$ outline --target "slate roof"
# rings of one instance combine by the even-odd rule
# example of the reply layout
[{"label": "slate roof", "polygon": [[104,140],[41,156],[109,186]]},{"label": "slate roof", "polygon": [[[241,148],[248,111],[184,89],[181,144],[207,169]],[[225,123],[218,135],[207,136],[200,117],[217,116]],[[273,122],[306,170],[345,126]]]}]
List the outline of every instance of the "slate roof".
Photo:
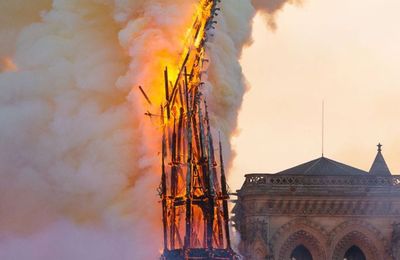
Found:
[{"label": "slate roof", "polygon": [[368,172],[362,170],[342,163],[329,159],[325,157],[321,157],[316,159],[282,171],[275,174],[282,175],[359,175],[368,174]]}]

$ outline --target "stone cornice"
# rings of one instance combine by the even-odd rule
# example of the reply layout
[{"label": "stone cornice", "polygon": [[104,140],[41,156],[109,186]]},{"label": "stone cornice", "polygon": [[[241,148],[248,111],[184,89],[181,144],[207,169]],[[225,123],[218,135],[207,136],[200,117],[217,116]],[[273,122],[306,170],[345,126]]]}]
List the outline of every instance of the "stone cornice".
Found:
[{"label": "stone cornice", "polygon": [[320,176],[296,175],[297,176],[290,175],[290,176],[270,174],[248,174],[242,188],[237,192],[241,196],[262,194],[279,195],[289,195],[304,196],[308,195],[341,196],[381,196],[400,197],[400,176],[374,176],[370,175],[360,176],[355,175],[341,176],[332,176],[328,175]]},{"label": "stone cornice", "polygon": [[241,203],[237,208],[236,213],[238,217],[244,214],[248,216],[255,215],[261,215],[270,216],[274,215],[307,216],[325,216],[329,217],[334,216],[353,216],[357,217],[370,216],[400,217],[400,204],[390,200],[377,200],[361,199],[357,200],[351,199],[326,199],[322,198],[318,199],[301,198],[295,199],[270,198],[261,198]]}]

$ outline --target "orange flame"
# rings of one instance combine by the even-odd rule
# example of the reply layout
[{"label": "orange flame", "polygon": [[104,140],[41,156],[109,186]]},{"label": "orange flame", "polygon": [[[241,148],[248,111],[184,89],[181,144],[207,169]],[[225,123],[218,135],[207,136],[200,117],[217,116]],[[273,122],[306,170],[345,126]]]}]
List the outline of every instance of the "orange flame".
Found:
[{"label": "orange flame", "polygon": [[[159,51],[155,54],[157,60],[156,64],[150,60],[148,61],[154,64],[151,70],[153,78],[148,82],[152,87],[147,89],[150,98],[153,104],[158,104],[162,103],[165,97],[164,88],[164,78],[162,72],[167,66],[168,70],[168,74],[170,83],[174,84],[180,75],[179,74],[181,69],[180,66],[183,62],[190,51],[199,47],[202,41],[203,37],[208,15],[210,11],[211,7],[207,0],[201,0],[195,7],[193,15],[188,19],[183,28],[184,33],[180,34],[178,42],[182,51],[178,56],[177,54],[166,48]],[[193,65],[195,57],[191,56],[187,63],[189,68]]]},{"label": "orange flame", "polygon": [[8,72],[17,71],[17,67],[13,60],[9,57],[6,57],[2,59],[0,65],[0,71],[3,72]]}]

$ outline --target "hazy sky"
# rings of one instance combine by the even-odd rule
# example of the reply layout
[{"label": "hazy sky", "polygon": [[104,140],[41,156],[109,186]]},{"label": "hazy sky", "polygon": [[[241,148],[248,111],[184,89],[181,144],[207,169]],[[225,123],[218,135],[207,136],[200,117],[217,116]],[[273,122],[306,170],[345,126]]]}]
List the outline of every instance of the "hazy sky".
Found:
[{"label": "hazy sky", "polygon": [[242,67],[251,87],[245,97],[239,120],[239,132],[233,143],[237,152],[233,170],[234,176],[231,180],[232,189],[238,188],[244,180],[243,175],[252,172],[260,172],[273,173],[316,158],[321,156],[321,102],[325,99],[325,156],[368,171],[376,154],[376,146],[379,141],[383,144],[383,153],[392,173],[400,173],[400,14],[400,0],[307,0],[302,7],[288,6],[277,16],[278,29],[274,32],[267,28],[261,15],[256,17],[253,31],[254,44],[244,51],[242,59]]}]

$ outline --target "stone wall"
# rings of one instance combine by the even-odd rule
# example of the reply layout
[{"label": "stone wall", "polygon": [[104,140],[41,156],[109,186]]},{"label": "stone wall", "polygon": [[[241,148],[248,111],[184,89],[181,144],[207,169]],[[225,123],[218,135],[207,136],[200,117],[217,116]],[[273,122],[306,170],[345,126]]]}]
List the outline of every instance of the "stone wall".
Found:
[{"label": "stone wall", "polygon": [[[300,183],[276,183],[270,184],[267,179],[257,177],[256,183],[249,181],[249,186],[238,191],[238,201],[234,209],[234,223],[241,236],[239,249],[244,258],[255,260],[261,259],[288,260],[296,246],[303,245],[308,249],[315,260],[343,260],[346,251],[354,245],[361,249],[368,260],[400,260],[400,188],[396,177],[396,186],[390,184],[390,180],[376,184],[368,182],[363,187],[359,181],[355,182],[341,182],[341,186],[319,183],[310,186],[310,188],[304,186],[305,181],[314,183],[306,179]],[[274,178],[274,182],[278,179]]]}]

